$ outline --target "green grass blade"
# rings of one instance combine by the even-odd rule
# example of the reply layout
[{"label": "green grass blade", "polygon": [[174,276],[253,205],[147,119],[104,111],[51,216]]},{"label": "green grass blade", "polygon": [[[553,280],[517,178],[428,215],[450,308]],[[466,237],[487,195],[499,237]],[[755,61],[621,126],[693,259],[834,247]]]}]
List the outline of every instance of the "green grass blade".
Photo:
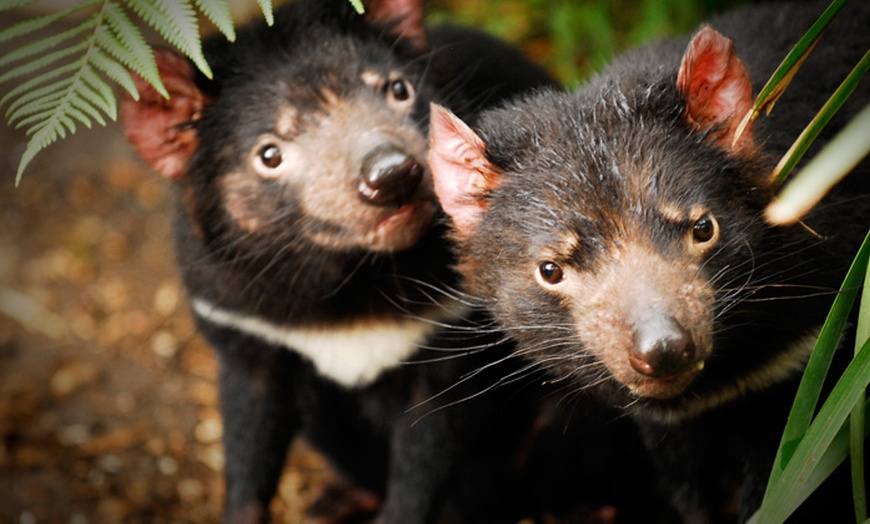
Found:
[{"label": "green grass blade", "polygon": [[354,8],[357,13],[361,15],[362,15],[366,12],[365,11],[362,0],[349,0],[351,4]]},{"label": "green grass blade", "polygon": [[752,106],[743,119],[736,132],[735,143],[739,138],[746,126],[757,118],[761,111],[765,111],[769,114],[776,102],[785,90],[800,66],[815,46],[827,27],[845,5],[848,0],[834,0],[789,52],[761,90],[755,100]]},{"label": "green grass blade", "polygon": [[[786,424],[770,477],[762,506],[757,516],[759,522],[777,522],[768,519],[785,511],[797,497],[810,474],[803,470],[802,482],[798,483],[796,469],[809,464],[806,454],[812,440],[819,437],[823,412],[828,420],[825,424],[833,424],[840,412],[831,413],[833,405],[841,401],[832,393],[821,409],[815,422],[811,422],[830,363],[867,269],[870,256],[870,234],[868,234],[849,270],[820,333],[817,343],[807,365]],[[841,397],[847,395],[841,389],[851,387],[847,394],[852,394],[852,402],[844,407],[843,420],[855,404],[870,376],[870,363],[866,371],[855,372],[854,368],[862,365],[853,363],[850,367],[852,375],[859,373],[858,377],[843,375],[834,390]],[[833,433],[824,437],[826,442],[831,442],[833,435],[842,424],[842,419],[835,427],[825,428]],[[814,449],[814,466],[825,451]],[[867,355],[860,355],[862,359],[870,361]],[[858,387],[862,381],[864,386]]]},{"label": "green grass blade", "polygon": [[865,239],[847,274],[821,330],[815,347],[807,364],[783,433],[768,485],[768,494],[779,481],[800,442],[804,437],[810,425],[828,369],[860,287],[870,253],[870,234]]},{"label": "green grass blade", "polygon": [[821,131],[847,100],[870,68],[870,51],[868,51],[850,73],[803,131],[795,142],[782,158],[771,175],[773,188],[779,187],[800,160]]},{"label": "green grass blade", "polygon": [[863,346],[838,381],[829,398],[823,405],[814,421],[810,426],[779,481],[765,498],[757,518],[758,522],[783,522],[794,509],[794,501],[798,499],[812,473],[827,450],[830,443],[841,428],[870,381],[870,340]]},{"label": "green grass blade", "polygon": [[870,104],[867,105],[808,163],[802,168],[801,172],[786,184],[778,196],[771,202],[765,213],[767,220],[774,224],[787,224],[796,222],[808,211],[841,179],[870,152]]},{"label": "green grass blade", "polygon": [[[866,394],[862,394],[861,398],[851,414],[850,421],[850,450],[852,479],[853,499],[855,508],[856,522],[861,522],[867,519],[866,481],[864,464],[865,450],[864,441],[865,435],[863,431],[866,421],[866,414],[864,408]],[[870,338],[870,284],[870,265],[869,263],[865,273],[864,285],[862,293],[856,329],[856,342],[855,347],[856,355],[861,346],[865,345]]]}]

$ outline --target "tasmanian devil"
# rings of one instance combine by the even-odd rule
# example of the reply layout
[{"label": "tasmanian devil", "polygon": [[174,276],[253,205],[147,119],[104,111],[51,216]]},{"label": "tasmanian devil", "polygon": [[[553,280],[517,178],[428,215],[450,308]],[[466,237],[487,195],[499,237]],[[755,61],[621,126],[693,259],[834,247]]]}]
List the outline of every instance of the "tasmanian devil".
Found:
[{"label": "tasmanian devil", "polygon": [[[163,50],[155,55],[170,98],[165,100],[143,81],[138,82],[141,99],[122,102],[123,129],[144,160],[174,182],[176,213],[173,232],[180,269],[198,329],[217,351],[226,462],[226,521],[265,521],[291,439],[304,434],[353,484],[374,494],[368,506],[386,522],[425,522],[437,517],[485,522],[513,509],[518,497],[504,491],[514,465],[508,443],[526,438],[534,413],[519,405],[512,413],[496,394],[440,412],[436,407],[476,392],[505,373],[483,367],[500,348],[465,331],[441,329],[441,325],[461,326],[465,313],[459,299],[433,289],[447,289],[456,284],[426,161],[429,102],[438,100],[469,118],[485,106],[538,85],[555,85],[548,75],[514,49],[480,33],[454,28],[426,31],[420,1],[366,1],[366,17],[357,15],[347,0],[299,0],[276,11],[274,28],[258,22],[239,31],[235,44],[216,37],[203,46],[215,80],[204,79],[185,59]],[[408,415],[409,408],[451,387],[473,370],[472,378]],[[447,358],[450,347],[488,349],[462,358]]]},{"label": "tasmanian devil", "polygon": [[[762,213],[774,194],[768,178],[775,163],[870,45],[870,5],[859,2],[844,9],[795,78],[771,116],[757,121],[739,137],[735,133],[757,90],[825,6],[814,4],[751,6],[719,16],[688,40],[664,41],[625,54],[575,93],[541,92],[482,114],[477,125],[468,126],[444,109],[433,105],[429,159],[438,198],[452,221],[465,287],[485,304],[518,342],[518,354],[538,362],[556,378],[626,411],[639,426],[686,522],[743,522],[758,506],[797,382],[834,295],[870,223],[870,162],[861,163],[799,226],[775,227],[766,224]],[[809,522],[848,521],[850,508],[848,488],[813,497],[825,507],[812,517],[812,498],[799,516]],[[829,127],[835,130],[870,99],[870,90],[863,84]]]}]

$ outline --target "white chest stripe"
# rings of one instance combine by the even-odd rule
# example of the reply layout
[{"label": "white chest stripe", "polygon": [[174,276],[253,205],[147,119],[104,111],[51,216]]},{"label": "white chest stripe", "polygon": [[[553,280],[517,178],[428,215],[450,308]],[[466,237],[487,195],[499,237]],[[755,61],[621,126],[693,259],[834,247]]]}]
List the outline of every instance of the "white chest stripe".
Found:
[{"label": "white chest stripe", "polygon": [[[316,329],[291,327],[273,323],[256,316],[238,313],[220,308],[200,298],[193,298],[191,302],[196,314],[203,319],[218,326],[229,327],[272,344],[279,345],[296,352],[312,362],[319,373],[347,387],[360,387],[370,384],[385,371],[399,365],[414,353],[430,334],[438,328],[435,321],[407,319],[382,324],[361,324],[352,326]],[[456,313],[444,313],[444,317],[455,317]]]}]

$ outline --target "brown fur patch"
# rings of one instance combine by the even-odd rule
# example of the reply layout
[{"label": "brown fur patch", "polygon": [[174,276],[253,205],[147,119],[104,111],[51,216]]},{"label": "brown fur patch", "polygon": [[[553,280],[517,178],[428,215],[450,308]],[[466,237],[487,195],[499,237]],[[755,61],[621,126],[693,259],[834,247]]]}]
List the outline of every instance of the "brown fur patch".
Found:
[{"label": "brown fur patch", "polygon": [[697,261],[690,256],[677,260],[663,258],[655,249],[637,240],[631,240],[614,249],[606,263],[601,264],[593,271],[579,271],[567,268],[565,284],[560,291],[568,296],[577,334],[585,349],[605,365],[615,379],[639,396],[665,399],[678,395],[691,382],[698,370],[692,370],[666,381],[653,379],[634,370],[629,360],[634,340],[635,325],[640,318],[651,313],[669,316],[690,332],[697,350],[699,366],[712,350],[712,314],[713,290],[707,282],[699,278]]}]

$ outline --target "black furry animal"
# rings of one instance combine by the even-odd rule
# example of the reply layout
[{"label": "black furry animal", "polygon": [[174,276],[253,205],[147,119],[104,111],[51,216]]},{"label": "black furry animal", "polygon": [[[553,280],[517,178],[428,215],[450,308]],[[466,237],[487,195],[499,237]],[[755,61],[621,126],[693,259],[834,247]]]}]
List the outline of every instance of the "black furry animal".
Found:
[{"label": "black furry animal", "polygon": [[[436,100],[470,117],[483,108],[516,93],[555,82],[515,50],[481,34],[455,28],[426,32],[420,1],[366,1],[367,16],[358,16],[346,0],[299,0],[277,10],[272,29],[260,22],[240,31],[234,45],[217,38],[206,42],[205,53],[216,75],[213,82],[196,73],[186,60],[166,51],[156,57],[171,98],[167,101],[139,80],[140,101],[124,100],[121,113],[128,138],[150,165],[176,183],[175,245],[182,275],[199,331],[217,351],[226,462],[226,522],[264,522],[292,439],[301,434],[328,457],[360,492],[354,500],[385,522],[497,521],[513,519],[520,499],[512,487],[517,474],[516,456],[531,432],[535,414],[529,405],[495,394],[445,410],[437,407],[469,396],[510,371],[511,367],[483,367],[508,348],[494,345],[499,334],[481,336],[440,326],[461,326],[467,313],[461,301],[432,289],[449,289],[456,281],[438,214],[426,159],[428,104]],[[351,507],[348,515],[326,515],[327,519],[358,518],[360,512]],[[460,358],[445,358],[475,346],[482,351]],[[453,387],[468,372],[475,378]]]},{"label": "black furry animal", "polygon": [[[817,3],[752,6],[720,16],[687,40],[665,41],[625,54],[575,93],[542,92],[483,114],[474,130],[442,108],[433,107],[429,160],[438,197],[452,219],[465,287],[489,306],[496,320],[519,342],[518,354],[537,362],[555,378],[627,412],[639,426],[685,522],[744,522],[758,507],[797,382],[834,295],[870,224],[870,163],[863,161],[804,221],[807,226],[772,227],[762,216],[773,195],[768,177],[774,165],[870,45],[870,9],[865,1],[847,5],[800,71],[770,117],[760,119],[737,140],[735,132],[756,91],[825,6]],[[796,514],[795,522],[845,522],[852,518],[848,487],[832,483]],[[870,100],[866,80],[817,142],[818,146]],[[850,358],[845,347],[838,359]]]}]

